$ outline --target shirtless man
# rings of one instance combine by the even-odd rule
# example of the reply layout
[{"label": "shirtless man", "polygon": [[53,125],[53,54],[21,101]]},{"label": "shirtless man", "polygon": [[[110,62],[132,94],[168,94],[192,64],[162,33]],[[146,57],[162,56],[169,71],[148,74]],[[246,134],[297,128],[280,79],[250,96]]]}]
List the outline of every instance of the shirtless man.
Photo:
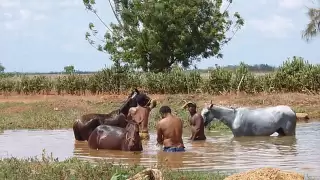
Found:
[{"label": "shirtless man", "polygon": [[[133,107],[129,109],[129,112],[127,118],[129,120],[133,120],[139,124],[139,130],[140,138],[143,140],[147,140],[149,139],[148,126],[149,115],[152,109],[156,107],[156,102],[157,101],[153,100],[150,102],[146,101],[146,98],[141,94],[140,94],[136,96],[137,102],[137,107]],[[150,106],[147,105],[151,104],[150,105]]]},{"label": "shirtless man", "polygon": [[191,129],[191,133],[192,133],[190,138],[188,139],[193,141],[196,140],[205,140],[206,138],[204,131],[204,122],[203,118],[200,113],[197,113],[197,108],[195,103],[189,102],[182,107],[185,108],[187,107],[190,114],[189,123],[190,121]]},{"label": "shirtless man", "polygon": [[159,111],[160,114],[162,118],[158,123],[157,126],[157,141],[159,145],[163,145],[163,151],[168,152],[181,152],[185,151],[185,149],[182,138],[183,126],[181,119],[171,114],[171,110],[170,107],[166,106],[162,106]]}]

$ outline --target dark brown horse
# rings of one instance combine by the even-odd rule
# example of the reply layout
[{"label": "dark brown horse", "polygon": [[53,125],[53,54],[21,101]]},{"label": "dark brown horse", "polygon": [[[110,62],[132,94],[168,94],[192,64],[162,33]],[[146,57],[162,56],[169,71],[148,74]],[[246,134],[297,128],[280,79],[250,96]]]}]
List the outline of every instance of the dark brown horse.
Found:
[{"label": "dark brown horse", "polygon": [[127,126],[124,128],[113,126],[105,125],[101,125],[96,128],[95,129],[91,134],[88,140],[88,142],[89,148],[94,149],[107,149],[112,150],[133,151],[142,151],[143,149],[139,133],[139,126],[136,122],[132,121],[128,121]]},{"label": "dark brown horse", "polygon": [[140,93],[136,88],[128,97],[125,103],[118,109],[111,112],[112,113],[104,114],[94,113],[86,114],[82,116],[74,122],[73,127],[74,135],[76,140],[81,141],[87,141],[92,131],[98,126],[104,124],[104,125],[108,125],[120,127],[124,128],[127,124],[126,117],[128,114],[129,109],[132,107],[136,107],[137,105],[137,101],[136,99],[137,95],[141,95],[145,98],[146,104],[150,105],[151,99],[150,97],[143,93]]}]

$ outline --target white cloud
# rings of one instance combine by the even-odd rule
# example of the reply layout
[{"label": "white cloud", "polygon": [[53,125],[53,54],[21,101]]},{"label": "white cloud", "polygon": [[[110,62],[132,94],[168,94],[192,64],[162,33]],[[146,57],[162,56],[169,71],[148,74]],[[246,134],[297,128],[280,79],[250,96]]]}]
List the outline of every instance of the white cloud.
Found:
[{"label": "white cloud", "polygon": [[20,13],[21,20],[26,20],[30,18],[31,14],[32,14],[30,10],[25,9],[21,9],[20,11],[19,9],[19,15]]},{"label": "white cloud", "polygon": [[20,2],[19,1],[11,0],[0,0],[0,7],[5,8],[15,8],[20,6]]},{"label": "white cloud", "polygon": [[35,21],[39,21],[44,20],[48,18],[46,15],[42,14],[34,14],[33,19]]},{"label": "white cloud", "polygon": [[287,36],[288,32],[294,28],[294,26],[292,20],[288,18],[277,15],[274,15],[269,18],[265,19],[261,19],[249,20],[248,23],[250,25],[254,28],[259,31],[264,35],[268,37],[283,38]]},{"label": "white cloud", "polygon": [[41,13],[32,12],[31,10],[27,9],[20,9],[17,14],[17,16],[13,16],[11,13],[7,13],[6,18],[7,16],[7,20],[4,23],[4,25],[5,29],[10,30],[23,30],[23,28],[27,27],[31,23],[35,21],[39,21],[43,20],[47,18],[48,17]]},{"label": "white cloud", "polygon": [[10,13],[3,13],[4,17],[8,19],[11,19],[12,18],[12,14]]},{"label": "white cloud", "polygon": [[301,6],[305,6],[304,5],[305,0],[278,0],[278,3],[279,7],[286,9],[297,9],[303,7]]},{"label": "white cloud", "polygon": [[17,27],[17,23],[14,21],[10,21],[12,22],[5,22],[4,25],[5,29],[9,30],[13,30]]}]

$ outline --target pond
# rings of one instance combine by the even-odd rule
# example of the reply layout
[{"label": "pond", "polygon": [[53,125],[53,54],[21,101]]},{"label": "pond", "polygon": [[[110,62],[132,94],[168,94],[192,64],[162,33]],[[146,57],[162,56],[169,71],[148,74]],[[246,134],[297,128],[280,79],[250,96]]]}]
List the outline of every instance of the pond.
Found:
[{"label": "pond", "polygon": [[156,134],[150,133],[150,140],[143,144],[144,149],[142,153],[138,153],[106,150],[95,150],[89,149],[86,142],[76,142],[74,138],[72,129],[64,130],[6,130],[0,133],[0,156],[3,158],[12,156],[22,158],[41,156],[43,148],[47,153],[51,153],[60,160],[75,156],[82,159],[91,160],[99,158],[107,159],[111,162],[125,164],[138,164],[146,166],[150,166],[162,164],[168,167],[186,170],[216,171],[217,170],[227,172],[231,170],[242,171],[266,166],[278,167],[284,170],[290,170],[306,174],[315,177],[320,177],[317,172],[320,168],[320,122],[312,122],[308,123],[299,123],[297,126],[297,132],[296,137],[278,137],[274,136],[266,137],[250,137],[234,139],[230,132],[206,132],[207,140],[200,142],[191,142],[187,139],[189,130],[184,130],[187,132],[184,138],[186,148],[186,152],[178,153],[168,153],[162,152],[156,145]]}]

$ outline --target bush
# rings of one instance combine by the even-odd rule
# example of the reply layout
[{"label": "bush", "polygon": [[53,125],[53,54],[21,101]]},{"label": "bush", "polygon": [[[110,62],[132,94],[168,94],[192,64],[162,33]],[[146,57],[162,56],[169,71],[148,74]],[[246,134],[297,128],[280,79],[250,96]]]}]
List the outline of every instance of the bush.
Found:
[{"label": "bush", "polygon": [[126,67],[124,67],[120,70],[113,67],[108,69],[103,70],[91,75],[86,75],[74,74],[58,76],[42,76],[44,75],[30,76],[25,75],[19,76],[0,76],[0,93],[5,94],[16,93],[21,94],[48,94],[54,92],[61,94],[82,95],[88,93],[94,94],[109,93],[127,93],[127,89],[140,88],[150,93],[167,94],[175,94],[180,93],[182,94],[203,92],[201,93],[219,94],[227,92],[234,92],[238,91],[247,93],[272,92],[319,92],[320,88],[320,65],[314,65],[310,64],[302,58],[293,56],[292,60],[288,59],[275,71],[271,73],[263,75],[256,75],[249,71],[248,67],[241,61],[239,68],[234,71],[227,70],[218,66],[210,71],[208,77],[202,77],[200,71],[184,71],[180,68],[173,68],[172,72],[152,73],[145,73],[135,72]]}]

